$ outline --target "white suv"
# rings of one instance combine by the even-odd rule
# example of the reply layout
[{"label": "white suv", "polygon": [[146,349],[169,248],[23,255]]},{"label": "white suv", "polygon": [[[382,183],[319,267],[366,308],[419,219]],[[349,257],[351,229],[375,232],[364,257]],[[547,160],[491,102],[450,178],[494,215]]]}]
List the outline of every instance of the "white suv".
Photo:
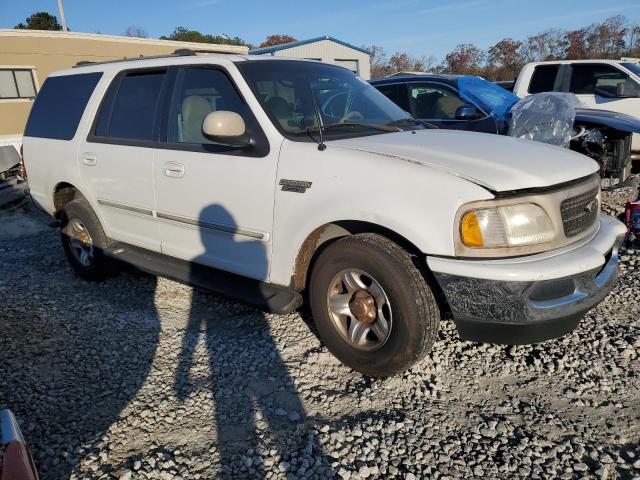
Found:
[{"label": "white suv", "polygon": [[543,144],[477,133],[428,129],[347,69],[311,61],[243,56],[183,55],[84,65],[49,76],[35,101],[24,137],[24,155],[33,201],[60,221],[63,246],[73,270],[87,280],[104,279],[112,270],[116,258],[153,272],[239,298],[275,312],[289,312],[300,306],[305,291],[318,331],[328,348],[346,365],[369,375],[388,376],[409,367],[427,353],[437,336],[440,319],[451,314],[462,339],[510,343],[538,342],[572,331],[585,313],[608,294],[616,278],[618,246],[626,229],[620,222],[600,214],[598,164],[581,155]]}]

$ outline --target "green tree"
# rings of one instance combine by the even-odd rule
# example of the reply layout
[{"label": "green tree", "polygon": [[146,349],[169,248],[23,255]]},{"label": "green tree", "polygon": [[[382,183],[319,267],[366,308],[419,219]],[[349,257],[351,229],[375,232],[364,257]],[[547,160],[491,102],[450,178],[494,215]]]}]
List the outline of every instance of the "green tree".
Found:
[{"label": "green tree", "polygon": [[253,46],[238,37],[230,38],[226,36],[218,35],[204,34],[198,31],[188,29],[184,27],[176,27],[170,35],[166,36],[161,36],[160,39],[167,40],[181,41],[201,43],[234,45],[245,46],[250,48]]},{"label": "green tree", "polygon": [[43,11],[32,14],[26,20],[26,24],[20,23],[13,28],[17,29],[45,30],[62,31],[62,26],[58,22],[55,16]]}]

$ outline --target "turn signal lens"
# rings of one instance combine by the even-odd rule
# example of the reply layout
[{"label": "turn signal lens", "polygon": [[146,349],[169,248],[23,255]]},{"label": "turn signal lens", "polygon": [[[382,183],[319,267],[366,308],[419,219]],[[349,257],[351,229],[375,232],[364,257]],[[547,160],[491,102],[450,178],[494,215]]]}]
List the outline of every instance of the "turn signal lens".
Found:
[{"label": "turn signal lens", "polygon": [[467,246],[474,247],[482,247],[484,244],[482,233],[476,213],[472,211],[465,214],[462,220],[461,230],[462,240]]}]

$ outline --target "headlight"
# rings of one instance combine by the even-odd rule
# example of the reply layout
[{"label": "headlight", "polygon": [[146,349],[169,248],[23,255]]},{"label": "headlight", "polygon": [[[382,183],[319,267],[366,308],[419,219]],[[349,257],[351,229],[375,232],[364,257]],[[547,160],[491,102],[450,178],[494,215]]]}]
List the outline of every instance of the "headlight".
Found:
[{"label": "headlight", "polygon": [[548,215],[540,206],[530,203],[519,204],[499,206],[491,208],[480,208],[467,211],[462,217],[460,223],[460,235],[463,245],[472,248],[497,248],[533,245],[554,241],[555,234],[552,222]]}]

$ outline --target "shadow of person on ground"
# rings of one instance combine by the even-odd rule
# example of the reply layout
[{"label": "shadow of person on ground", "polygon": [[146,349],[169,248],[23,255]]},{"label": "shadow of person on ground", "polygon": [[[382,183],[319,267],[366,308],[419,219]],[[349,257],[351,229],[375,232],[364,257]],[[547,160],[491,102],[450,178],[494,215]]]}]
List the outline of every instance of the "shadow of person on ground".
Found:
[{"label": "shadow of person on ground", "polygon": [[[16,268],[0,268],[0,289],[3,293],[0,314],[0,405],[11,407],[19,418],[22,430],[32,451],[41,480],[78,478],[80,463],[84,464],[82,470],[98,477],[111,472],[109,461],[100,458],[100,453],[108,453],[108,447],[101,445],[102,438],[135,396],[148,376],[158,343],[160,327],[154,301],[156,278],[140,274],[122,274],[102,284],[92,284],[73,277],[67,265],[55,231],[44,228],[28,231],[17,239],[0,233],[0,262]],[[24,211],[22,220],[28,222],[37,216],[34,212]],[[93,454],[95,458],[91,465],[85,463]],[[17,240],[23,246],[19,249],[13,248]]]},{"label": "shadow of person on ground", "polygon": [[[178,397],[184,400],[201,386],[190,376],[190,371],[198,361],[196,352],[200,338],[204,337],[210,380],[203,387],[211,391],[220,465],[220,477],[266,478],[271,470],[281,471],[296,470],[300,476],[310,469],[323,470],[325,474],[330,473],[328,465],[321,465],[323,454],[308,424],[304,407],[287,368],[279,354],[264,313],[249,307],[232,310],[225,306],[224,318],[217,317],[211,296],[194,289],[188,324],[184,334],[174,386]],[[233,251],[232,258],[251,259],[251,270],[268,273],[268,260],[266,246],[261,240],[224,233],[201,226],[200,231],[204,253],[193,260],[193,264],[210,263],[225,248]],[[204,209],[200,216],[201,220],[214,218],[232,230],[238,228],[233,218],[221,205],[213,205]],[[264,462],[260,454],[276,448],[281,459],[273,464],[269,454]],[[248,295],[261,295],[258,282]],[[290,463],[293,452],[298,452],[295,465]]]}]

